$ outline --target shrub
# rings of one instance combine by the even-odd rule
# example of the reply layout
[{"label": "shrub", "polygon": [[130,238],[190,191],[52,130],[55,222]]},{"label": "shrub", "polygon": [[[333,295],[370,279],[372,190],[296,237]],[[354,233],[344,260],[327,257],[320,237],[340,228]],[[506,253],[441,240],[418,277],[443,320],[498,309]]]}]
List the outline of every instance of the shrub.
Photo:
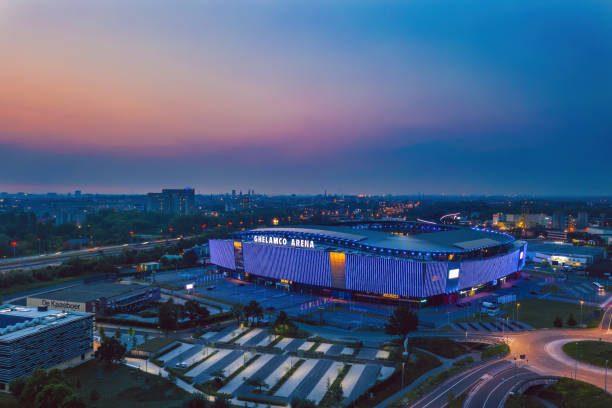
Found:
[{"label": "shrub", "polygon": [[561,318],[558,315],[553,322],[554,327],[561,328],[563,326],[563,322]]},{"label": "shrub", "polygon": [[572,327],[576,326],[577,322],[573,314],[570,314],[569,318],[567,320],[567,325],[571,327]]}]

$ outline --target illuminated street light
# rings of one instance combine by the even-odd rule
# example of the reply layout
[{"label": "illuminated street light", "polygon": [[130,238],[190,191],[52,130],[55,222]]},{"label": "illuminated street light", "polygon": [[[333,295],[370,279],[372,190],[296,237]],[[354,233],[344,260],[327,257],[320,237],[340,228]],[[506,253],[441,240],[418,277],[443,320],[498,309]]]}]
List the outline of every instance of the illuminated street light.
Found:
[{"label": "illuminated street light", "polygon": [[583,305],[584,301],[582,300],[580,300],[581,312],[580,317],[581,315],[580,320],[580,326],[582,326],[583,320]]}]

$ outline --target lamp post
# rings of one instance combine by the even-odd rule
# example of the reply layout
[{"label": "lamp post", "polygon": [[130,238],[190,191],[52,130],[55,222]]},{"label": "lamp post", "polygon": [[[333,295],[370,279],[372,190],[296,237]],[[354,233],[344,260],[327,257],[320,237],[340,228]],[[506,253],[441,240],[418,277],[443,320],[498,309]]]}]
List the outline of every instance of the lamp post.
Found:
[{"label": "lamp post", "polygon": [[583,306],[584,300],[580,300],[581,311],[580,318],[580,326],[582,326],[583,318]]},{"label": "lamp post", "polygon": [[409,340],[407,336],[404,342],[404,350],[402,354],[402,388],[404,387],[405,381],[405,366],[406,360],[408,356],[407,348]]},{"label": "lamp post", "polygon": [[608,360],[605,360],[605,369],[604,386],[604,391],[607,392],[607,378],[608,364]]},{"label": "lamp post", "polygon": [[575,369],[574,376],[574,380],[576,380],[577,376],[577,371],[578,353],[578,342],[574,343],[576,344],[575,363]]},{"label": "lamp post", "polygon": [[516,317],[518,323],[519,320],[519,313],[520,303],[517,303],[517,310]]}]

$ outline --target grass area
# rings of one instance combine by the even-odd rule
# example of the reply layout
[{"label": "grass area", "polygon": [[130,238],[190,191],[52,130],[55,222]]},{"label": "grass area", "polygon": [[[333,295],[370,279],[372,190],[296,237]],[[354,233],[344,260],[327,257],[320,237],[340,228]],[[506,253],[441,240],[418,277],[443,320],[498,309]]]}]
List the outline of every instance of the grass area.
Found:
[{"label": "grass area", "polygon": [[[605,368],[605,361],[608,360],[608,366],[612,368],[612,342],[594,341],[579,341],[577,347],[575,342],[571,342],[564,344],[562,348],[565,353],[569,356],[580,361]],[[578,351],[578,356],[576,355],[576,351]]]},{"label": "grass area", "polygon": [[109,367],[92,360],[77,367],[65,370],[69,382],[76,387],[78,378],[81,387],[76,390],[86,402],[90,402],[90,395],[93,390],[98,391],[100,398],[93,404],[97,408],[127,408],[136,406],[147,408],[156,408],[179,407],[188,396],[187,393],[166,379],[124,366],[113,366]]},{"label": "grass area", "polygon": [[509,397],[504,406],[504,408],[546,408],[546,406],[541,402],[533,396],[521,394],[516,394],[518,395],[513,395]]},{"label": "grass area", "polygon": [[[402,369],[397,369],[390,377],[385,380],[378,382],[355,401],[348,406],[351,408],[370,408],[385,400],[401,389],[402,377]],[[406,364],[405,373],[405,385],[408,385],[427,372],[432,370],[441,365],[440,361],[436,358],[423,352],[415,351],[416,361]],[[370,392],[374,395],[373,399],[369,399]]]},{"label": "grass area", "polygon": [[485,360],[484,359],[492,357],[499,355],[507,355],[510,351],[509,347],[507,344],[503,343],[491,346],[482,351],[481,355],[481,359]]},{"label": "grass area", "polygon": [[19,402],[12,396],[13,395],[8,393],[0,392],[0,407],[5,408],[19,408]]},{"label": "grass area", "polygon": [[134,350],[138,350],[153,353],[163,348],[176,341],[178,341],[174,338],[162,337],[157,337],[148,340],[140,345],[134,348]]},{"label": "grass area", "polygon": [[410,339],[410,344],[414,347],[420,348],[431,352],[445,358],[456,358],[466,353],[466,348],[461,344],[447,338],[441,337],[415,337]]},{"label": "grass area", "polygon": [[553,284],[545,284],[547,285],[543,285],[540,289],[541,292],[550,293],[561,293],[562,291],[559,287]]},{"label": "grass area", "polygon": [[[330,386],[323,398],[321,400],[319,404],[320,407],[330,407],[334,406],[333,392],[332,390],[340,387],[343,380],[350,369],[352,365],[348,364],[345,364],[334,381]],[[345,394],[344,397],[348,397]]]},{"label": "grass area", "polygon": [[413,389],[397,401],[392,404],[391,407],[402,407],[409,406],[411,402],[412,402],[424,395],[432,389],[441,384],[448,379],[464,370],[467,366],[473,362],[472,357],[466,357],[455,362],[452,368],[446,370],[438,373],[423,381],[420,385]]},{"label": "grass area", "polygon": [[[545,300],[541,299],[524,299],[519,302],[519,306],[518,321],[525,323],[537,329],[542,328],[554,328],[553,323],[556,317],[560,317],[565,324],[572,313],[577,322],[580,322],[581,306],[579,302],[571,303]],[[516,307],[515,303],[508,303],[499,307],[506,312],[511,319],[515,317]],[[583,317],[585,318],[599,308],[592,306],[583,305]],[[599,322],[600,321],[596,321],[596,326]]]},{"label": "grass area", "polygon": [[559,382],[555,383],[539,392],[539,397],[550,402],[558,407],[569,408],[579,408],[583,407],[596,408],[608,408],[612,406],[612,396],[601,389],[593,385],[579,381],[575,381],[568,378],[562,378]]},{"label": "grass area", "polygon": [[0,296],[5,295],[44,288],[50,286],[58,285],[60,284],[79,281],[83,279],[88,276],[80,276],[74,277],[59,278],[48,281],[40,281],[22,284],[13,285],[9,287],[0,289]]}]

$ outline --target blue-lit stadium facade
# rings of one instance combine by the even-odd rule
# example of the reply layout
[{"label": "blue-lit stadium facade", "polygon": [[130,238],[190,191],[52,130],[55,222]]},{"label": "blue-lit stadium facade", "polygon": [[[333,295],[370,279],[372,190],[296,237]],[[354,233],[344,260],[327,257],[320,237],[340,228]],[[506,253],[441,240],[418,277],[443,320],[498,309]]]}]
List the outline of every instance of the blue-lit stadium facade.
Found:
[{"label": "blue-lit stadium facade", "polygon": [[210,241],[211,262],[238,279],[285,287],[292,290],[311,291],[339,298],[394,302],[401,301],[424,303],[451,303],[463,296],[469,296],[480,290],[497,285],[523,267],[526,242],[516,240],[510,235],[478,229],[466,229],[445,225],[435,225],[415,222],[379,221],[344,224],[336,226],[262,228],[237,233],[235,239]]}]

